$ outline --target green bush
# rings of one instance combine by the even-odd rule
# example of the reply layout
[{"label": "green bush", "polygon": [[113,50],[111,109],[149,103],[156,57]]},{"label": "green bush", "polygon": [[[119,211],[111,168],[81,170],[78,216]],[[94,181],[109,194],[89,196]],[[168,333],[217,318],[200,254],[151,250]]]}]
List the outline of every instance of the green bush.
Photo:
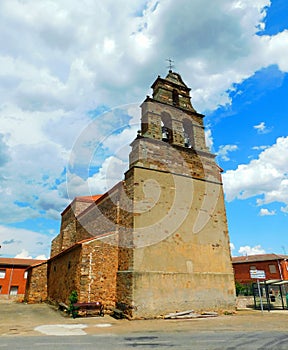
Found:
[{"label": "green bush", "polygon": [[236,293],[237,296],[241,295],[244,296],[252,296],[253,294],[253,290],[252,283],[248,284],[241,284],[241,283],[236,281],[235,283]]},{"label": "green bush", "polygon": [[76,307],[72,304],[77,303],[78,299],[78,294],[76,290],[73,290],[68,298],[70,303],[69,306],[68,312],[70,313],[73,318],[76,318],[78,315],[77,307]]}]

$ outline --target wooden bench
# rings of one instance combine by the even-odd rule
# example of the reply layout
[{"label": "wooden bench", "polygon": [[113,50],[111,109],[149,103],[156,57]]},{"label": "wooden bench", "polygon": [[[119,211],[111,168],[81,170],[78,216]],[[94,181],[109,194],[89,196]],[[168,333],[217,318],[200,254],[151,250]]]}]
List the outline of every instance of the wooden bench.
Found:
[{"label": "wooden bench", "polygon": [[95,315],[95,311],[97,311],[98,315],[102,317],[104,316],[104,307],[102,303],[100,302],[96,302],[78,303],[79,302],[73,304],[73,307],[74,305],[76,311],[84,312],[85,316],[91,315]]}]

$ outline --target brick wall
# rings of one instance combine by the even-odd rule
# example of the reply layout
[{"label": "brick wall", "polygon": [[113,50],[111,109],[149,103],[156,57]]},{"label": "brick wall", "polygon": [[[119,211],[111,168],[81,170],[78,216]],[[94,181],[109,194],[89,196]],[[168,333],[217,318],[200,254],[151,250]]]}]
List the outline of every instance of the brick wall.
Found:
[{"label": "brick wall", "polygon": [[[272,279],[270,280],[277,279],[281,279],[281,275],[279,270],[279,266],[276,260],[275,261],[271,260],[273,261],[260,261],[256,262],[238,263],[233,263],[234,272],[236,281],[242,283],[248,283],[255,282],[255,280],[251,279],[250,274],[250,268],[253,267],[253,269],[261,270],[265,270],[266,278],[267,280]],[[273,268],[268,267],[273,265]]]}]

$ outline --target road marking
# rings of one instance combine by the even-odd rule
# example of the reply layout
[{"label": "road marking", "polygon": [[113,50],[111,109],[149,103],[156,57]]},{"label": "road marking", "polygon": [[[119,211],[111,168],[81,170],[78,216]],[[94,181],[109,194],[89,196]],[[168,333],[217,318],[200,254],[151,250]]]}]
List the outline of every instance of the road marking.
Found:
[{"label": "road marking", "polygon": [[87,327],[87,325],[81,324],[70,325],[62,324],[58,324],[54,325],[44,325],[34,328],[34,330],[42,333],[46,335],[66,336],[77,335],[84,335],[88,334],[82,330]]},{"label": "road marking", "polygon": [[104,328],[113,326],[111,324],[107,323],[103,324],[96,324],[95,327]]}]

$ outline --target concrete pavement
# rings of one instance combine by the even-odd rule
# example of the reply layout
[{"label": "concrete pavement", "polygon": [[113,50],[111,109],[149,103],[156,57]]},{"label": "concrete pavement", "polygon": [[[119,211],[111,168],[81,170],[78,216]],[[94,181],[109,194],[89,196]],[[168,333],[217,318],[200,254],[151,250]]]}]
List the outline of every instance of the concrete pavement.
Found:
[{"label": "concrete pavement", "polygon": [[252,310],[242,310],[233,315],[222,315],[214,318],[183,320],[137,320],[133,321],[123,320],[117,320],[107,315],[103,317],[71,318],[58,311],[54,308],[46,304],[33,304],[15,303],[1,300],[0,305],[0,336],[10,336],[25,335],[29,336],[50,335],[102,335],[147,332],[205,332],[209,331],[218,332],[246,332],[265,331],[269,332],[278,331],[288,332],[288,311],[280,311],[264,312]]}]

